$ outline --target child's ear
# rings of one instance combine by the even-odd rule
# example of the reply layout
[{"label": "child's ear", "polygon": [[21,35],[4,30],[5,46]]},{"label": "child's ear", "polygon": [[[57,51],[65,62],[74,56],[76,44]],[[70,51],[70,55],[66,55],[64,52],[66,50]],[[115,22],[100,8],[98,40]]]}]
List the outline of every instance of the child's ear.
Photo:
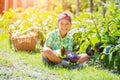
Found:
[{"label": "child's ear", "polygon": [[59,23],[60,22],[57,22],[57,26]]},{"label": "child's ear", "polygon": [[59,26],[59,22],[55,23],[58,25],[56,26]]}]

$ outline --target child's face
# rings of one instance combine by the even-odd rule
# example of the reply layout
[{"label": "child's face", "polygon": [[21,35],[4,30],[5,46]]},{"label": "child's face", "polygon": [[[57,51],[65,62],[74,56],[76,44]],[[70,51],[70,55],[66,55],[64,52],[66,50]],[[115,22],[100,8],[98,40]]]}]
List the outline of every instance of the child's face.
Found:
[{"label": "child's face", "polygon": [[62,19],[64,20],[60,20],[58,23],[58,26],[61,33],[64,34],[65,34],[70,30],[71,26],[71,22],[68,20]]}]

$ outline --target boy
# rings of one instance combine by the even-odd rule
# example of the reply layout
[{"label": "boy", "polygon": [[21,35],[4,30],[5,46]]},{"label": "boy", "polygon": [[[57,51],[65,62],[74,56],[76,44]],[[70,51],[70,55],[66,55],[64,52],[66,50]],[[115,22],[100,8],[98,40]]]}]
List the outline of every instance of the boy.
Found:
[{"label": "boy", "polygon": [[[68,32],[70,31],[72,25],[71,20],[71,16],[70,18],[69,14],[65,13],[61,13],[58,19],[58,29],[56,29],[49,33],[48,34],[46,38],[46,41],[44,47],[42,56],[43,58],[43,62],[50,64],[63,64],[67,61],[61,59],[58,55],[58,53],[54,51],[59,50],[60,50],[60,49],[62,45],[65,49],[65,55],[69,54],[72,50],[73,42],[72,43],[72,38]],[[78,63],[81,64],[87,61],[88,59],[88,55],[86,54],[80,54],[79,57]]]}]

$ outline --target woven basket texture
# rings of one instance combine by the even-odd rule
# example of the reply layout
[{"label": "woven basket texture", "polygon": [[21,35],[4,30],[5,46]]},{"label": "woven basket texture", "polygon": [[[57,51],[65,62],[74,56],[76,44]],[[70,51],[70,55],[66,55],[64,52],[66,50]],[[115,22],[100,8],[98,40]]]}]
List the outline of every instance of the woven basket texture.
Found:
[{"label": "woven basket texture", "polygon": [[36,34],[32,32],[31,33],[23,35],[18,36],[14,35],[16,36],[11,36],[11,41],[14,47],[14,49],[18,51],[18,50],[21,51],[31,51],[35,50],[37,41],[37,34]]}]

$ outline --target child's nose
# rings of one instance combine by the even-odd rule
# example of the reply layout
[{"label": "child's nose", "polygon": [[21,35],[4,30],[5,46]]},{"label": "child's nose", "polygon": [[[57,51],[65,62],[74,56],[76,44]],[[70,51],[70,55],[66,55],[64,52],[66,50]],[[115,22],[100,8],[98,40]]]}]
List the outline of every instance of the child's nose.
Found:
[{"label": "child's nose", "polygon": [[66,27],[65,23],[63,26],[64,27]]}]

